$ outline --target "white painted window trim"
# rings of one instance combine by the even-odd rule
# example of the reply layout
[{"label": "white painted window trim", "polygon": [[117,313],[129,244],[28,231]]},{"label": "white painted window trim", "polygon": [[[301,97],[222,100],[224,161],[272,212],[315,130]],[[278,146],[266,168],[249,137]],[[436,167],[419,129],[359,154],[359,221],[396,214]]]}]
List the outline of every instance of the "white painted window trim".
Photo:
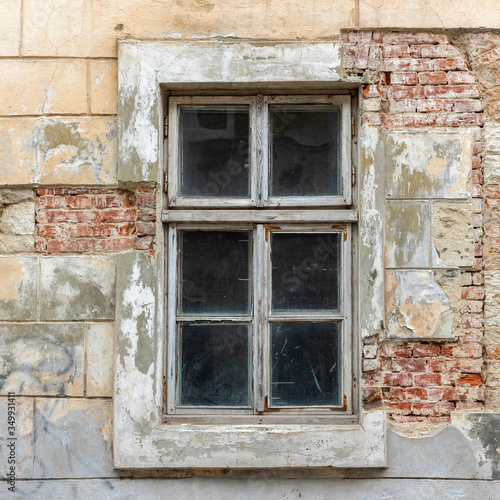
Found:
[{"label": "white painted window trim", "polygon": [[[357,422],[349,424],[204,424],[165,424],[164,419],[164,339],[165,317],[163,307],[164,285],[164,258],[161,219],[161,200],[159,195],[157,209],[157,249],[155,257],[136,251],[119,254],[117,261],[117,298],[113,452],[115,467],[123,469],[172,468],[384,467],[386,463],[386,420],[384,412],[357,412]],[[281,89],[292,88],[332,90],[352,85],[351,77],[343,78],[340,68],[341,44],[332,42],[257,43],[224,41],[190,42],[146,42],[129,40],[119,43],[119,134],[118,179],[121,186],[152,184],[162,185],[164,155],[163,144],[164,90],[199,89]],[[359,287],[359,330],[362,336],[375,335],[383,318],[383,288],[381,223],[383,178],[375,165],[384,161],[377,128],[362,126],[360,130],[359,177],[359,226],[353,235],[359,242],[358,266],[364,281]]]}]

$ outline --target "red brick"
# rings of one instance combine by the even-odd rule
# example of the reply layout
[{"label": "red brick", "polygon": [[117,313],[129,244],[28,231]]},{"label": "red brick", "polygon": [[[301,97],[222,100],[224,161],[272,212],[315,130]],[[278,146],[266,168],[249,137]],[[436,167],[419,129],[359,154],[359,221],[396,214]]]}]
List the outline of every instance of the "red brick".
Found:
[{"label": "red brick", "polygon": [[475,170],[471,172],[471,182],[474,183],[478,184],[482,183],[483,179],[483,175],[482,172],[478,170]]},{"label": "red brick", "polygon": [[149,236],[144,237],[138,238],[135,244],[135,248],[139,250],[149,250],[153,249],[154,243],[153,237]]},{"label": "red brick", "polygon": [[414,385],[419,386],[440,386],[442,383],[442,375],[439,373],[416,373],[413,375],[414,379]]},{"label": "red brick", "polygon": [[473,155],[477,155],[481,153],[482,151],[482,143],[480,142],[474,142],[473,144],[472,153]]},{"label": "red brick", "polygon": [[137,225],[137,233],[139,236],[148,235],[152,235],[156,234],[156,224],[152,222],[138,222]]},{"label": "red brick", "polygon": [[41,253],[45,253],[47,249],[47,244],[45,240],[36,240],[35,243],[35,251]]},{"label": "red brick", "polygon": [[427,362],[427,367],[430,372],[450,372],[473,373],[482,373],[483,363],[482,359],[457,359],[453,360],[433,359],[429,359]]},{"label": "red brick", "polygon": [[437,71],[435,72],[422,72],[418,74],[418,80],[420,84],[427,84],[434,85],[447,84],[447,76],[445,72],[441,71]]},{"label": "red brick", "polygon": [[41,196],[37,198],[37,205],[39,209],[53,209],[66,208],[66,197],[60,196]]},{"label": "red brick", "polygon": [[[472,286],[468,287],[464,287],[463,286],[461,295],[462,299],[481,300],[485,299],[484,298],[484,287],[478,286]],[[479,243],[479,247],[481,248],[481,246]]]},{"label": "red brick", "polygon": [[356,50],[355,67],[361,69],[366,69],[368,64],[369,50],[369,46],[367,45],[358,45]]},{"label": "red brick", "polygon": [[395,33],[373,32],[373,40],[378,43],[393,44],[424,44],[447,43],[447,38],[443,35],[439,35],[427,32],[417,33]]},{"label": "red brick", "polygon": [[474,342],[483,342],[484,336],[483,332],[480,330],[472,330],[463,332],[460,338],[460,340],[465,343]]},{"label": "red brick", "polygon": [[364,85],[363,88],[363,97],[366,98],[377,98],[381,96],[381,92],[380,88],[376,85]]},{"label": "red brick", "polygon": [[484,404],[477,402],[472,403],[470,402],[457,402],[456,405],[456,410],[459,411],[484,411]]},{"label": "red brick", "polygon": [[138,207],[139,205],[144,206],[155,207],[156,203],[156,196],[154,192],[138,192],[135,197],[135,203]]},{"label": "red brick", "polygon": [[382,67],[382,71],[411,71],[422,72],[433,71],[466,70],[467,66],[462,58],[431,59],[405,58],[388,58],[383,60]]},{"label": "red brick", "polygon": [[418,86],[393,86],[388,89],[388,97],[395,99],[411,99],[420,98],[424,97],[424,87]]},{"label": "red brick", "polygon": [[383,380],[383,384],[387,386],[402,386],[400,387],[411,386],[413,383],[415,374],[409,373],[394,373],[390,372],[388,373],[383,373],[382,376]]},{"label": "red brick", "polygon": [[368,60],[368,69],[373,70],[379,70],[381,64],[382,46],[378,44],[371,44],[370,47],[369,55]]},{"label": "red brick", "polygon": [[136,210],[133,208],[126,208],[122,209],[107,209],[101,211],[101,218],[102,222],[130,222],[135,220],[136,214]]},{"label": "red brick", "polygon": [[69,208],[80,209],[88,209],[92,207],[92,197],[85,195],[76,195],[72,196],[68,196],[66,200],[67,205]]},{"label": "red brick", "polygon": [[102,251],[119,251],[128,250],[136,248],[136,237],[129,237],[127,238],[109,238],[102,240]]},{"label": "red brick", "polygon": [[412,99],[395,100],[391,100],[384,102],[385,107],[388,103],[389,107],[389,112],[394,113],[401,113],[412,112],[412,113],[416,111],[416,101]]},{"label": "red brick", "polygon": [[66,222],[79,223],[93,223],[100,222],[101,218],[101,214],[100,211],[92,210],[78,211],[80,210],[54,210],[50,211],[39,212],[36,217],[37,222],[42,223],[62,223]]},{"label": "red brick", "polygon": [[422,372],[427,370],[427,365],[425,359],[416,359],[412,358],[408,359],[402,358],[393,358],[392,361],[392,365],[393,371],[398,372]]},{"label": "red brick", "polygon": [[478,386],[482,385],[483,381],[482,380],[482,376],[479,374],[460,374],[456,380],[456,384],[460,386]]},{"label": "red brick", "polygon": [[451,411],[455,410],[455,404],[451,402],[447,401],[439,401],[441,402],[433,403],[426,402],[424,403],[412,403],[412,414],[417,415],[435,416],[446,415],[450,415]]},{"label": "red brick", "polygon": [[421,46],[419,45],[411,45],[410,48],[410,56],[416,58],[420,58],[421,56]]},{"label": "red brick", "polygon": [[407,44],[403,45],[383,45],[383,56],[386,58],[404,58],[410,56],[409,46]]},{"label": "red brick", "polygon": [[482,349],[481,345],[467,344],[465,345],[443,345],[441,349],[442,355],[447,356],[452,356],[458,358],[478,358],[482,357]]},{"label": "red brick", "polygon": [[403,401],[384,401],[383,405],[384,409],[389,410],[393,413],[396,413],[402,415],[407,415],[411,413],[411,402]]},{"label": "red brick", "polygon": [[417,85],[418,81],[417,77],[417,73],[413,72],[394,72],[390,74],[390,85]]},{"label": "red brick", "polygon": [[415,387],[402,388],[398,387],[393,387],[395,388],[391,388],[391,399],[406,401],[422,401],[427,399],[428,395],[427,389]]},{"label": "red brick", "polygon": [[129,223],[124,223],[120,224],[97,224],[92,227],[93,232],[93,236],[98,237],[108,237],[129,236],[134,226]]},{"label": "red brick", "polygon": [[359,31],[348,31],[342,33],[342,41],[352,43],[369,43],[372,39],[372,31],[368,30],[361,30]]},{"label": "red brick", "polygon": [[55,239],[73,238],[86,237],[92,236],[92,225],[38,225],[38,236],[46,238]]},{"label": "red brick", "polygon": [[427,344],[416,344],[413,348],[413,357],[434,357],[439,356],[441,352],[441,348],[439,345]]},{"label": "red brick", "polygon": [[472,315],[468,314],[470,315],[464,316],[462,318],[462,327],[467,328],[482,328],[484,324],[483,318],[482,317],[477,315],[477,316]]},{"label": "red brick", "polygon": [[385,358],[392,358],[394,357],[407,358],[411,357],[412,353],[412,349],[411,345],[399,344],[384,344],[379,346],[379,353],[380,357]]},{"label": "red brick", "polygon": [[478,85],[442,85],[438,86],[425,86],[425,96],[431,98],[439,97],[440,98],[476,98],[480,97],[480,93]]},{"label": "red brick", "polygon": [[138,220],[144,221],[147,222],[155,222],[156,220],[156,212],[155,210],[151,208],[147,208],[139,207],[137,210],[137,216]]},{"label": "red brick", "polygon": [[363,113],[362,118],[362,124],[375,125],[380,125],[381,121],[379,113]]},{"label": "red brick", "polygon": [[[476,243],[474,248],[475,256],[475,257],[479,257],[482,256],[482,244],[480,243]],[[484,294],[483,292],[483,296],[484,298]],[[475,297],[471,297],[469,298],[473,298]],[[478,296],[477,298],[479,298]]]}]

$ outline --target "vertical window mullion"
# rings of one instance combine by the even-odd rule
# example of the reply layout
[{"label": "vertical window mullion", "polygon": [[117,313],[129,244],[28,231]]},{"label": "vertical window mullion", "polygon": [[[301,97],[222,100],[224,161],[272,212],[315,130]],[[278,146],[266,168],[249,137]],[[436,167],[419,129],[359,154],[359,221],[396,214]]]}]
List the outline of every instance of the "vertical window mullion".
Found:
[{"label": "vertical window mullion", "polygon": [[176,309],[177,297],[177,285],[178,262],[177,239],[177,231],[174,223],[168,226],[167,238],[168,244],[168,266],[167,273],[168,277],[167,296],[167,301],[168,305],[167,312],[167,326],[168,330],[167,335],[167,413],[175,413],[177,388],[176,386],[177,372],[177,313]]},{"label": "vertical window mullion", "polygon": [[267,355],[266,342],[267,320],[267,310],[266,305],[268,300],[267,287],[266,257],[265,234],[265,226],[261,224],[256,226],[255,237],[254,300],[254,333],[255,337],[254,341],[255,351],[254,357],[255,361],[254,384],[255,392],[254,396],[255,406],[255,411],[261,414],[264,410],[265,405],[267,370]]}]

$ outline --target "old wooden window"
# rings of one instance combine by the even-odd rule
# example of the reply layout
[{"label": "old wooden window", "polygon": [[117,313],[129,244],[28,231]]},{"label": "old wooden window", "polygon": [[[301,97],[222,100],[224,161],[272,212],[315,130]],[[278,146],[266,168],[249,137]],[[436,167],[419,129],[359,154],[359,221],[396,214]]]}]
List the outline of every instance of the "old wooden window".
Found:
[{"label": "old wooden window", "polygon": [[163,213],[167,234],[168,289],[167,296],[167,382],[166,413],[170,416],[250,417],[311,418],[331,417],[332,412],[352,413],[353,251],[356,216],[352,198],[351,121],[351,94],[337,95],[279,96],[177,96],[168,98],[168,125],[167,207]]}]

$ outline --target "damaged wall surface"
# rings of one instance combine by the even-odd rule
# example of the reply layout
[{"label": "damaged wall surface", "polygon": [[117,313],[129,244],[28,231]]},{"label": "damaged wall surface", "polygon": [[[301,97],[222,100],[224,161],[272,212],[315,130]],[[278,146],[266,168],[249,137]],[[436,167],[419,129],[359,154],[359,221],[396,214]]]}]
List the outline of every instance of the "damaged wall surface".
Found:
[{"label": "damaged wall surface", "polygon": [[[233,2],[128,0],[122,1],[4,0],[0,6],[4,27],[0,36],[0,465],[1,498],[80,499],[164,498],[225,499],[261,497],[267,499],[497,498],[500,487],[500,39],[500,8],[495,1],[403,0],[245,1],[236,8]],[[191,451],[197,447],[186,437],[164,442],[155,432],[162,405],[163,364],[164,238],[161,211],[165,209],[162,156],[164,96],[168,81],[191,85],[236,82],[229,92],[260,90],[257,81],[276,89],[284,81],[296,94],[319,73],[325,91],[352,91],[359,106],[353,112],[358,224],[356,266],[359,279],[355,339],[359,410],[370,436],[326,427],[320,441],[331,441],[330,456],[312,448],[300,453],[279,449],[271,467],[265,464],[272,429],[240,465],[227,451],[245,447],[245,432],[229,431],[198,465]],[[171,80],[160,78],[161,57],[156,68],[137,55],[146,49],[154,60],[153,45],[177,54],[168,68]],[[188,80],[198,46],[208,47],[205,64],[198,64],[198,80]],[[126,460],[140,448],[142,467]],[[276,71],[276,54],[293,63]],[[304,428],[305,443],[312,446],[314,431]],[[15,472],[9,467],[15,437]],[[15,400],[14,436],[9,430]],[[207,431],[205,444],[219,439]]]}]

